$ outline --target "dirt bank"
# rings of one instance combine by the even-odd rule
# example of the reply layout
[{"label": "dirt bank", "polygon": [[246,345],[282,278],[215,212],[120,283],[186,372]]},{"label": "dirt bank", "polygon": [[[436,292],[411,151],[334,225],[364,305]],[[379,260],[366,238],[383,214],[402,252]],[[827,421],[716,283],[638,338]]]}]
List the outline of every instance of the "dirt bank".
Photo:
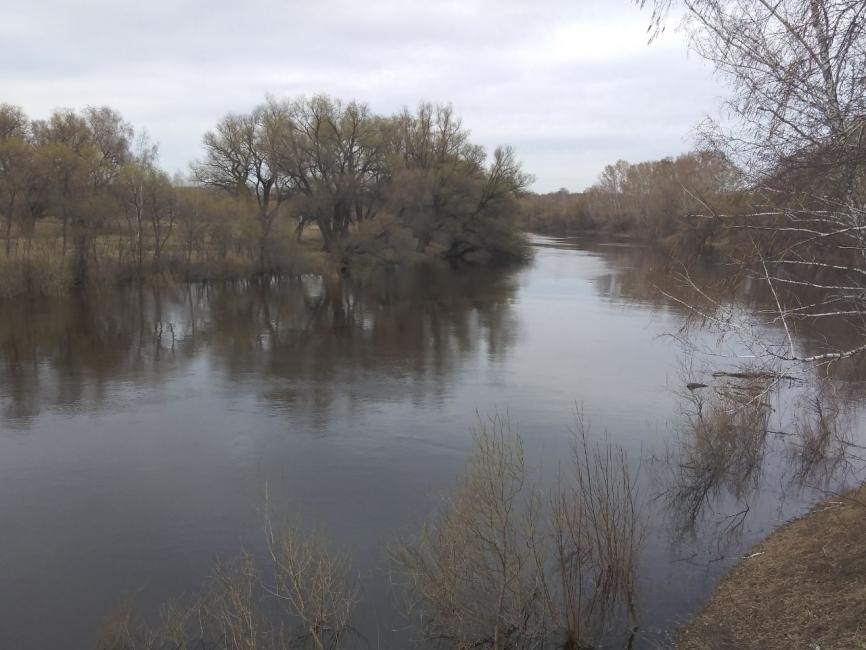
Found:
[{"label": "dirt bank", "polygon": [[686,650],[756,649],[866,650],[866,485],[848,494],[827,499],[808,514],[783,526],[751,551],[721,582],[706,608],[678,634],[677,647]]}]

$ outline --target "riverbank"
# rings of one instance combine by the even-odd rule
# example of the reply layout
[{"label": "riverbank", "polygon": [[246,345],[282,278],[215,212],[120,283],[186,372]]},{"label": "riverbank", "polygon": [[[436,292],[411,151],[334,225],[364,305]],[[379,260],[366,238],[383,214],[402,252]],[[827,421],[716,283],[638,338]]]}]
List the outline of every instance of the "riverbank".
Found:
[{"label": "riverbank", "polygon": [[859,488],[843,496],[827,498],[806,515],[787,523],[756,547],[721,581],[706,608],[678,634],[677,647],[683,650],[762,649],[766,650],[796,648],[830,650],[851,650],[866,647],[866,483]]},{"label": "riverbank", "polygon": [[[93,242],[91,251],[86,260],[85,282],[89,291],[113,290],[120,286],[134,282],[154,285],[187,282],[248,280],[260,274],[260,261],[243,246],[214,247],[192,251],[183,249],[180,242],[172,240],[155,256],[151,245],[146,246],[140,262],[131,250],[125,233],[99,235]],[[8,254],[0,254],[0,300],[41,297],[47,298],[62,297],[76,291],[76,253],[72,247],[64,249],[53,225],[48,223],[31,239],[15,239]],[[336,271],[334,262],[322,249],[322,240],[317,230],[309,228],[300,240],[286,235],[271,249],[268,261],[268,273],[274,275],[295,276],[307,273],[323,274]]]},{"label": "riverbank", "polygon": [[[154,284],[190,282],[251,280],[262,276],[262,263],[254,246],[240,240],[225,243],[222,247],[185,250],[179,241],[168,239],[157,256],[149,241],[140,260],[129,246],[128,235],[122,232],[96,237],[84,262],[86,269],[82,275],[76,265],[80,260],[75,250],[65,248],[51,224],[42,224],[42,231],[32,238],[14,240],[7,255],[0,254],[0,300],[27,297],[60,297],[78,290],[84,284],[90,290],[112,289],[131,282]],[[406,230],[383,218],[352,230],[331,250],[326,250],[320,231],[314,224],[306,227],[299,237],[288,231],[274,236],[267,251],[264,276],[296,277],[305,274],[363,276],[384,270],[405,269],[419,265],[464,266],[515,266],[529,260],[531,253],[525,233],[502,231],[489,247],[482,243],[464,243],[451,250],[433,242],[422,252],[417,251],[417,243]]]}]

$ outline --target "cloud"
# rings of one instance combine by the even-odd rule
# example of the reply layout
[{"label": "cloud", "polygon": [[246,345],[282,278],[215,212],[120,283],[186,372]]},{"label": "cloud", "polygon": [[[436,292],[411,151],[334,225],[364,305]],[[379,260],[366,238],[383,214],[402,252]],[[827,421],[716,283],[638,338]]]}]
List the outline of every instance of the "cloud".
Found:
[{"label": "cloud", "polygon": [[593,182],[603,165],[621,158],[636,160],[679,153],[689,148],[688,131],[705,113],[714,111],[721,91],[705,65],[687,54],[682,38],[671,30],[660,41],[646,45],[647,16],[627,0],[566,1],[464,0],[457,2],[373,0],[364,3],[330,0],[311,3],[253,0],[240,4],[223,0],[150,0],[146,4],[124,0],[32,0],[5,8],[0,31],[0,100],[22,105],[33,117],[45,117],[52,108],[107,104],[119,109],[134,125],[160,143],[162,166],[182,170],[201,153],[201,135],[228,111],[248,110],[268,93],[278,96],[323,93],[366,101],[376,111],[391,112],[424,100],[452,103],[479,142],[489,148],[501,143],[514,144],[541,192],[565,186],[577,190]]}]

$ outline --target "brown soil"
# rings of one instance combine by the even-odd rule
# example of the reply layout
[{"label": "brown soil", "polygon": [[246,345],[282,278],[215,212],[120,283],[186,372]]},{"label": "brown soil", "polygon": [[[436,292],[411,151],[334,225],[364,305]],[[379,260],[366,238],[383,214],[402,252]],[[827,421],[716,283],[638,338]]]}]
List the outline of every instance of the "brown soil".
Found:
[{"label": "brown soil", "polygon": [[827,499],[807,515],[783,526],[755,548],[722,580],[704,611],[678,633],[677,648],[685,650],[761,649],[846,650],[866,649],[866,485],[846,495]]}]

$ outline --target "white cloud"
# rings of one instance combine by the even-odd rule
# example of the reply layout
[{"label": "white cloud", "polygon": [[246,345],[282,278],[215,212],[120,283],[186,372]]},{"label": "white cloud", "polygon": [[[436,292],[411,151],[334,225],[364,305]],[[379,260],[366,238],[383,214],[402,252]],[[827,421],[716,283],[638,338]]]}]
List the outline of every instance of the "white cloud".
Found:
[{"label": "white cloud", "polygon": [[200,135],[226,112],[249,109],[269,92],[277,96],[323,92],[368,102],[376,111],[389,112],[422,100],[453,103],[478,141],[488,147],[507,142],[515,145],[528,170],[537,175],[536,189],[581,188],[592,182],[603,165],[619,158],[635,160],[678,153],[688,148],[689,128],[707,112],[714,112],[720,90],[704,64],[687,56],[683,40],[672,31],[650,46],[645,42],[648,17],[627,0],[551,0],[371,1],[326,0],[315,2],[252,0],[242,4],[220,0],[79,0],[32,0],[3,8],[4,20],[0,25],[0,100],[19,104],[33,116],[42,118],[54,107],[109,103],[161,144],[162,163],[168,170],[183,169],[200,154]]}]

